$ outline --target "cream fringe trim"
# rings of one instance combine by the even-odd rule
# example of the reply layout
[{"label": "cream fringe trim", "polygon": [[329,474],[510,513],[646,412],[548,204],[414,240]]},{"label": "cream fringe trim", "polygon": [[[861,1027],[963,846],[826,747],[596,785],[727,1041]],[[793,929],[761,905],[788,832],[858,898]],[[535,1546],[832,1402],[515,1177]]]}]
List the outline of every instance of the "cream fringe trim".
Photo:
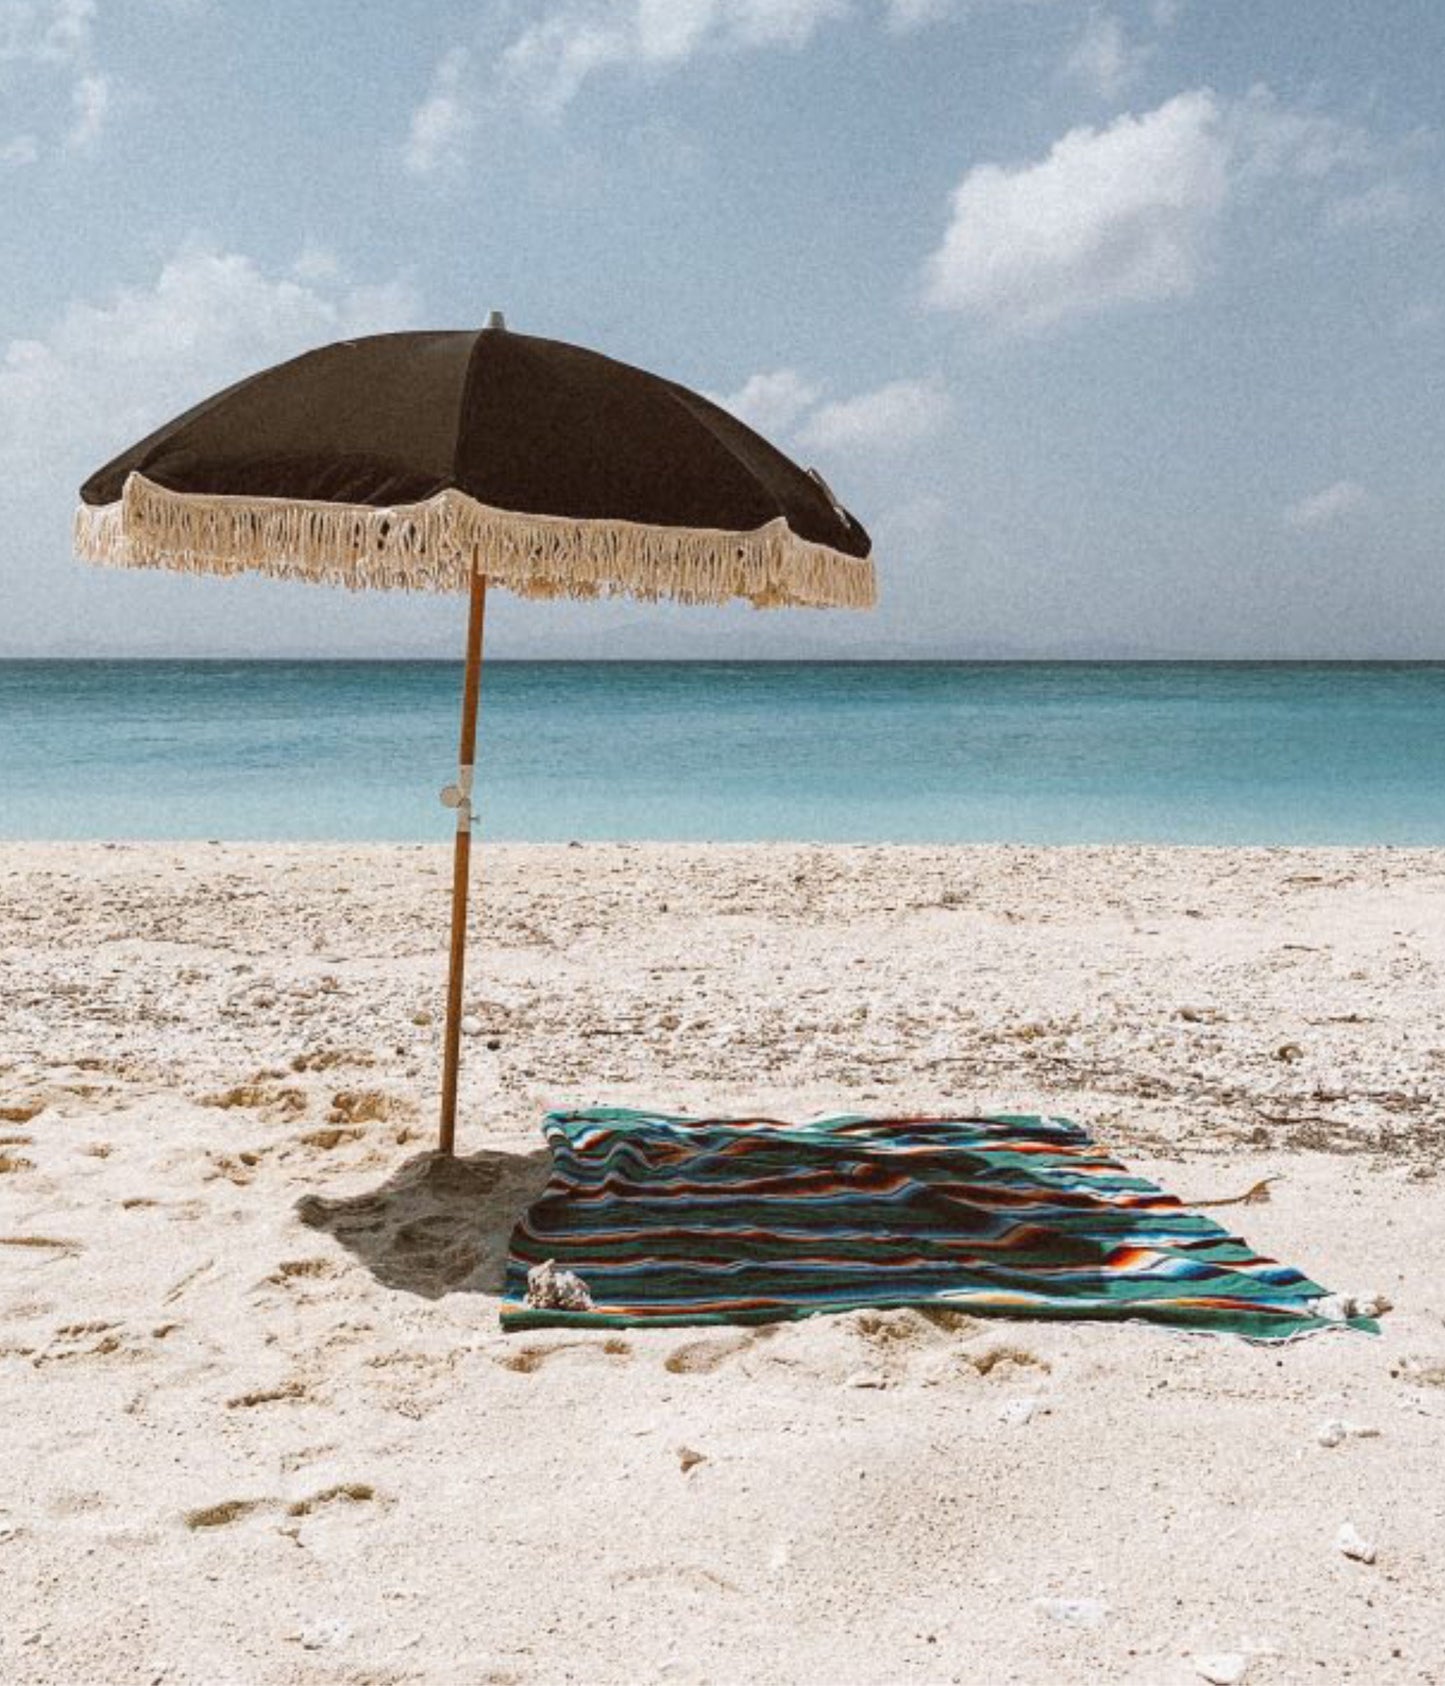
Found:
[{"label": "cream fringe trim", "polygon": [[474,573],[529,598],[589,598],[618,595],[710,605],[742,597],[759,607],[795,606],[871,608],[877,600],[874,564],[799,538],[781,518],[748,532],[677,528],[628,522],[525,515],[484,505],[451,488],[424,502],[387,508],[320,502],[175,493],[131,473],[118,502],[100,507],[81,505],[75,516],[75,550],[85,560],[113,566],[156,567],[228,575],[247,571],[363,589],[465,590]]}]

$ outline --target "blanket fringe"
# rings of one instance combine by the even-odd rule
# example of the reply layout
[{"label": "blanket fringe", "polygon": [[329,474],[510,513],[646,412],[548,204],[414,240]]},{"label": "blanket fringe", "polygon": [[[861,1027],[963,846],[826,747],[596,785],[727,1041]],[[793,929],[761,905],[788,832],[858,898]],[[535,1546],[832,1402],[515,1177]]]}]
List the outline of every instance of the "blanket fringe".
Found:
[{"label": "blanket fringe", "polygon": [[792,606],[870,608],[877,601],[874,563],[799,538],[781,517],[749,532],[678,528],[621,521],[528,515],[489,507],[452,488],[422,502],[385,508],[323,502],[178,493],[131,473],[118,503],[77,509],[74,534],[76,554],[98,564],[229,575],[247,571],[361,589],[466,590],[474,573],[528,598],[592,598],[619,595],[706,605],[743,597],[758,607]]}]

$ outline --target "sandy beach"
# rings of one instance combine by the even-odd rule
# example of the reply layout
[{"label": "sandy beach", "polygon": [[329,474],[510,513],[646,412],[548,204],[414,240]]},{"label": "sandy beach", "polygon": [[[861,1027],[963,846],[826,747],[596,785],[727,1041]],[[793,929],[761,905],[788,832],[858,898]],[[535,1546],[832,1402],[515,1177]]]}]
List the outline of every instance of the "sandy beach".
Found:
[{"label": "sandy beach", "polygon": [[[458,1162],[432,1158],[450,867],[443,847],[0,844],[0,1586],[0,1678],[9,1683],[133,1683],[932,1682],[1445,1682],[1445,850],[482,846],[474,901]],[[798,1117],[822,1111],[1060,1111],[1186,1200],[1225,1200],[1270,1177],[1269,1199],[1217,1213],[1261,1248],[1343,1292],[1382,1292],[1394,1303],[1378,1340],[1342,1332],[1275,1349],[1133,1327],[972,1323],[945,1331],[912,1312],[820,1319],[770,1330],[501,1336],[496,1295],[510,1224],[546,1172],[537,1125],[548,1108],[604,1103]],[[1338,1549],[1345,1523],[1374,1547],[1372,1563]]]}]

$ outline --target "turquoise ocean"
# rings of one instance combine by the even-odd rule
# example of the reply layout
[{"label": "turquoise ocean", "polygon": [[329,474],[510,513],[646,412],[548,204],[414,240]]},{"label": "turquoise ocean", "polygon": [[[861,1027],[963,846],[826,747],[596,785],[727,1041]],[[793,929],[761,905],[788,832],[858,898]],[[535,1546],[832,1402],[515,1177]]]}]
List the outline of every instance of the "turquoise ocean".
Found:
[{"label": "turquoise ocean", "polygon": [[[496,838],[750,840],[1445,844],[1445,664],[489,662],[484,671],[478,763],[480,833]],[[451,827],[436,793],[454,775],[460,668],[451,662],[0,661],[0,838],[139,838],[444,840]]]}]

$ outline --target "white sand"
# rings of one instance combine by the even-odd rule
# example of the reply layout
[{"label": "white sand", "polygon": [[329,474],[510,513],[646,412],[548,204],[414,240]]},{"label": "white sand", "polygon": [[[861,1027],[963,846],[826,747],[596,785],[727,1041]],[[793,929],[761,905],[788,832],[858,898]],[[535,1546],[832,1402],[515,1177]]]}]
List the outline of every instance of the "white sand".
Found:
[{"label": "white sand", "polygon": [[[1243,1655],[1249,1683],[1445,1681],[1445,889],[1445,852],[592,847],[482,849],[460,1163],[429,1160],[449,868],[439,849],[0,845],[0,1530],[0,1681],[19,1682],[1044,1682],[1196,1682],[1199,1656]],[[495,1293],[510,1221],[542,1174],[536,1125],[546,1107],[598,1101],[801,1115],[820,1109],[1059,1110],[1078,1118],[1185,1198],[1218,1198],[1275,1175],[1271,1202],[1224,1211],[1254,1243],[1341,1290],[1380,1289],[1397,1302],[1380,1340],[1338,1334],[1274,1350],[1137,1328],[983,1324],[946,1334],[912,1315],[815,1320],[766,1333],[500,1336]],[[1336,1548],[1347,1521],[1378,1548],[1371,1566]],[[1315,1433],[1330,1418],[1379,1432],[1322,1447]]]}]

